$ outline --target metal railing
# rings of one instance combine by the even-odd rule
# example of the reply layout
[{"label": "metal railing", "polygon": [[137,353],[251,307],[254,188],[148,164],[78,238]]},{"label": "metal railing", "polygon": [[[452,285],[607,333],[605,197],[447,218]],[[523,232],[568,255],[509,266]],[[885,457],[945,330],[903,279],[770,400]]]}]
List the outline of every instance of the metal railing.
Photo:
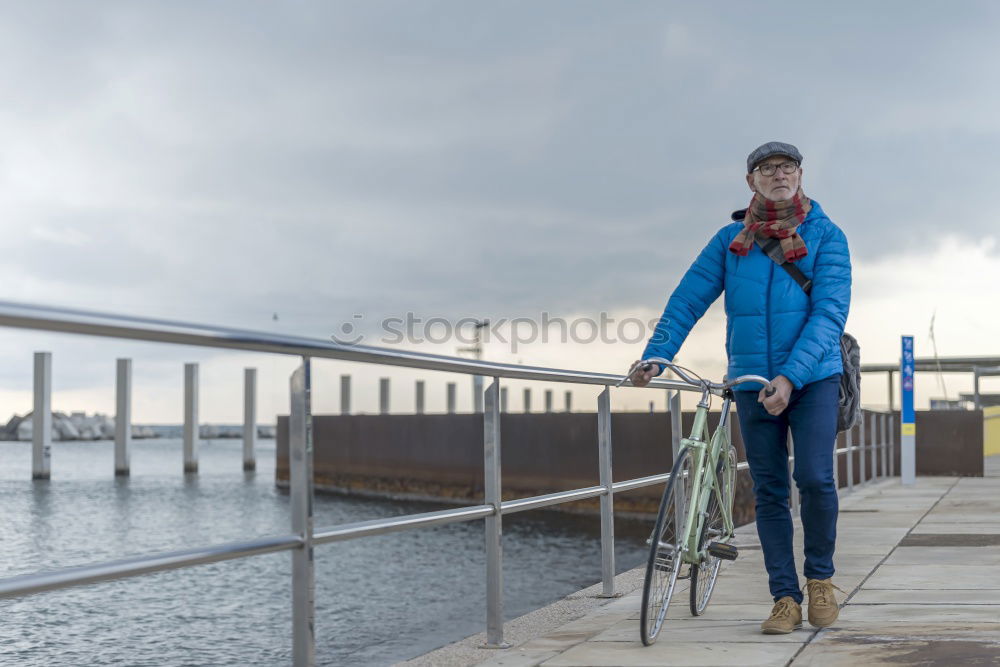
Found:
[{"label": "metal railing", "polygon": [[[621,379],[617,375],[513,365],[357,345],[344,345],[318,339],[102,313],[0,302],[0,326],[137,340],[300,356],[303,362],[290,377],[289,458],[291,533],[43,572],[0,579],[0,599],[14,597],[174,569],[282,551],[292,551],[293,664],[305,666],[315,664],[314,546],[416,528],[485,519],[487,647],[504,647],[501,525],[503,515],[591,498],[600,498],[602,595],[615,596],[613,494],[667,482],[669,472],[614,483],[611,468],[612,454],[610,388]],[[438,511],[350,523],[317,530],[313,524],[313,501],[311,397],[311,361],[315,357],[493,377],[485,392],[484,421],[484,504]],[[604,385],[597,402],[600,485],[502,502],[501,496],[500,378]],[[700,391],[686,383],[656,378],[647,386],[669,390],[674,454],[680,441],[680,391]],[[848,456],[849,488],[854,486],[851,463],[854,451],[870,451],[874,463],[876,449],[881,445],[884,471],[887,440],[876,440],[867,449],[862,435],[860,444],[836,450]],[[748,463],[740,462],[737,469],[746,471]],[[862,462],[861,482],[866,478]]]}]

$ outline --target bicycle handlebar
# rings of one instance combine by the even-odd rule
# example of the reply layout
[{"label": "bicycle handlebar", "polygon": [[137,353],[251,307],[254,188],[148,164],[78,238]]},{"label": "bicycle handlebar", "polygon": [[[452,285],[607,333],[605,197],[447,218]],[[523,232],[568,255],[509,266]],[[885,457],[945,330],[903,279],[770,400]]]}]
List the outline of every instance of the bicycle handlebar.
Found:
[{"label": "bicycle handlebar", "polygon": [[641,366],[644,372],[649,370],[653,364],[659,364],[668,367],[676,373],[682,381],[699,388],[710,391],[721,391],[745,382],[756,382],[762,384],[766,387],[765,396],[772,396],[776,391],[769,379],[756,375],[745,375],[731,380],[727,380],[722,383],[715,383],[700,379],[693,378],[679,366],[663,358],[653,357],[639,361],[631,367],[625,377],[619,382],[618,387],[623,386],[630,378],[637,368]]}]

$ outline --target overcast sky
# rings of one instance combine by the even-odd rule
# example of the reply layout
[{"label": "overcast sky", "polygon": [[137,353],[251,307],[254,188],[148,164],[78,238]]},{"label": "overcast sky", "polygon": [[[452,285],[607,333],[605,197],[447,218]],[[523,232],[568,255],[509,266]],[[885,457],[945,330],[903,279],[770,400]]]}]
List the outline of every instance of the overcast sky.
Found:
[{"label": "overcast sky", "polygon": [[[0,25],[0,203],[5,250],[0,269],[1,298],[326,337],[350,323],[374,345],[385,317],[475,317],[656,318],[686,267],[711,235],[750,198],[744,180],[746,153],[765,140],[796,143],[804,155],[804,188],[849,236],[854,264],[854,300],[848,328],[859,336],[865,361],[894,361],[902,332],[915,334],[918,357],[931,354],[928,328],[935,311],[938,351],[943,355],[1000,354],[998,226],[993,199],[1000,149],[1000,5],[994,2],[927,3],[647,2],[241,2],[6,3]],[[202,362],[202,417],[211,421],[240,421],[242,366],[260,367],[262,422],[285,408],[290,359],[1,331],[0,416],[30,410],[31,351],[54,351],[55,409],[113,412],[114,358],[135,359],[135,421],[181,421],[182,362]],[[316,410],[335,410],[337,374],[353,373],[357,410],[375,410],[377,377],[392,376],[394,408],[412,409],[414,378],[427,377],[429,408],[442,408],[446,376],[327,361],[318,367]],[[485,349],[489,359],[622,373],[644,342],[610,344],[535,343],[516,350],[493,341]],[[717,303],[681,350],[680,359],[707,374],[723,374],[723,316]],[[638,408],[660,394],[617,391],[616,406]],[[866,379],[866,401],[885,403],[885,379]],[[943,394],[936,377],[920,377],[917,398]],[[949,395],[969,386],[967,379],[947,377]],[[420,348],[451,355],[460,342]],[[591,409],[592,392],[585,390],[574,407]],[[520,383],[512,383],[512,408],[520,407]],[[458,378],[466,404],[468,378]]]}]

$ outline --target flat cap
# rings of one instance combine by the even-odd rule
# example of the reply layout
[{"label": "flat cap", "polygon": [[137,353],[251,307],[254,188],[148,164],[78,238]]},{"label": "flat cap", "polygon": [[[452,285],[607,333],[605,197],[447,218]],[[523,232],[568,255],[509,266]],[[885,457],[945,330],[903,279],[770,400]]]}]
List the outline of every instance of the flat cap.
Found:
[{"label": "flat cap", "polygon": [[801,165],[803,157],[797,148],[793,145],[786,143],[773,141],[763,144],[750,153],[747,159],[747,169],[748,173],[752,172],[755,166],[762,161],[774,155],[784,155],[792,158]]}]

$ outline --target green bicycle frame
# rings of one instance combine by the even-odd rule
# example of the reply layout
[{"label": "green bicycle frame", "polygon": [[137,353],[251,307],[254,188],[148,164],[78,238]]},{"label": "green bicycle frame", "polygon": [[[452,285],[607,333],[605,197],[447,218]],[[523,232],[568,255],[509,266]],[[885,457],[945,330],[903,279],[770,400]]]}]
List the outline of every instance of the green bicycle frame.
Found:
[{"label": "green bicycle frame", "polygon": [[[724,541],[731,539],[734,531],[730,502],[722,496],[715,473],[720,454],[724,449],[727,453],[725,466],[728,467],[728,449],[731,441],[728,426],[731,399],[725,397],[719,424],[708,443],[706,445],[708,406],[707,392],[698,404],[690,437],[681,439],[679,452],[689,448],[692,455],[693,465],[690,473],[693,477],[690,495],[691,502],[687,510],[683,530],[677,533],[686,537],[681,541],[683,562],[698,564],[704,561],[705,555],[699,548],[698,542],[706,517],[706,512],[712,493],[715,493],[722,515],[724,527]],[[723,473],[728,476],[731,472],[725,469]]]}]

